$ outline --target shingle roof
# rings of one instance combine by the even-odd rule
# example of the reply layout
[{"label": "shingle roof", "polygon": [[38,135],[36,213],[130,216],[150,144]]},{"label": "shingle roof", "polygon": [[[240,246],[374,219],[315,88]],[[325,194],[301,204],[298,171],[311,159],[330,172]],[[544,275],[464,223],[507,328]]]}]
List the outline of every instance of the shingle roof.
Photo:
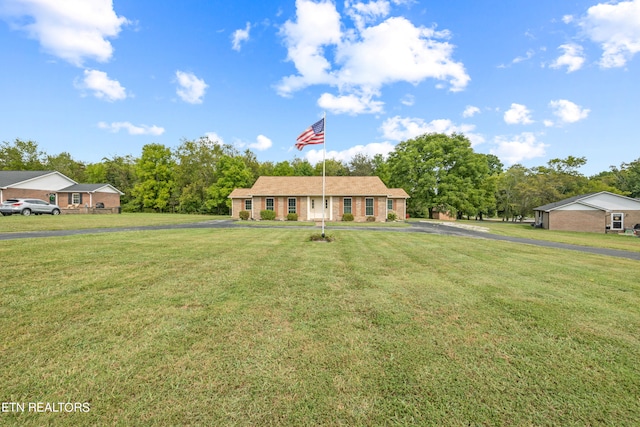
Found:
[{"label": "shingle roof", "polygon": [[[236,189],[230,194],[229,198],[238,198],[254,196],[299,196],[322,195],[322,177],[318,176],[306,177],[287,177],[261,176],[255,183],[251,189]],[[409,198],[408,194],[402,189],[390,189],[376,176],[354,177],[332,176],[325,178],[325,195],[330,196],[389,196],[403,198]]]},{"label": "shingle roof", "polygon": [[42,176],[50,174],[55,173],[54,171],[0,171],[0,188],[4,188],[26,181]]},{"label": "shingle roof", "polygon": [[584,199],[588,199],[596,195],[603,194],[607,194],[628,200],[632,200],[636,202],[640,202],[640,200],[631,198],[617,194],[612,193],[605,191],[595,192],[580,195],[572,197],[555,202],[540,206],[533,209],[535,211],[543,211],[545,212],[553,210],[559,207],[565,206],[577,202],[587,205],[596,207],[601,208],[600,206],[592,202],[590,204],[589,200],[582,200]]}]

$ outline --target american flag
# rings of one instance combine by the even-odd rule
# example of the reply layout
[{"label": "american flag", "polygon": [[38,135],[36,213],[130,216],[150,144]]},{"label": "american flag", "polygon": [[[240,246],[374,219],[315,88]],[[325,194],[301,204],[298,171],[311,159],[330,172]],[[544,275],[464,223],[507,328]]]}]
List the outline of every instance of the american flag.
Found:
[{"label": "american flag", "polygon": [[320,144],[324,143],[324,118],[323,118],[308,128],[298,136],[295,146],[298,150],[302,150],[306,145],[315,144]]}]

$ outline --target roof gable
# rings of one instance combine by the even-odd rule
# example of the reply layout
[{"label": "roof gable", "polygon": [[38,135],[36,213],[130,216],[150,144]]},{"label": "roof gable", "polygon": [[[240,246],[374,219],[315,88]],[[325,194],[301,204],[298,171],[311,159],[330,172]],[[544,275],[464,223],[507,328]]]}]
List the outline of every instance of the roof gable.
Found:
[{"label": "roof gable", "polygon": [[74,192],[97,193],[97,192],[110,193],[117,193],[121,195],[125,194],[110,184],[98,183],[100,184],[75,184],[57,191],[67,193]]},{"label": "roof gable", "polygon": [[544,211],[546,212],[566,208],[572,205],[581,205],[593,208],[607,211],[618,210],[640,210],[640,200],[635,199],[605,191],[595,193],[590,193],[569,198],[535,208],[534,211]]},{"label": "roof gable", "polygon": [[51,190],[56,191],[60,189],[76,183],[75,181],[56,171],[0,171],[0,188],[13,188],[36,189]]}]

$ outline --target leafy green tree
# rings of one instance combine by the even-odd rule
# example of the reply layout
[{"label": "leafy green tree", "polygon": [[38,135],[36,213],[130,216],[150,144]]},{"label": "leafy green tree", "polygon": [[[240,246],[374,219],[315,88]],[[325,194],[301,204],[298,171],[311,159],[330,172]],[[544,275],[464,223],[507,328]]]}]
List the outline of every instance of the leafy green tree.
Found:
[{"label": "leafy green tree", "polygon": [[36,142],[30,140],[26,141],[15,139],[13,143],[3,142],[0,146],[0,170],[30,171],[45,170],[45,160],[46,154],[42,151],[40,151]]},{"label": "leafy green tree", "polygon": [[380,154],[375,154],[372,160],[373,168],[373,174],[381,179],[386,185],[390,185],[391,173],[390,168],[388,163],[384,156]]},{"label": "leafy green tree", "polygon": [[611,171],[614,178],[615,187],[621,190],[630,197],[636,198],[640,198],[640,158],[628,163],[622,163],[620,168],[612,167]]},{"label": "leafy green tree", "polygon": [[293,172],[294,176],[314,176],[314,169],[307,159],[300,159],[296,157],[291,163],[292,169],[293,167]]},{"label": "leafy green tree", "polygon": [[[87,165],[85,172],[86,182],[91,183],[107,183],[112,185],[124,193],[121,197],[121,203],[124,208],[129,210],[129,205],[133,199],[133,189],[138,180],[136,172],[136,160],[130,155],[124,156],[114,156],[111,158],[103,158],[101,162]],[[131,209],[135,210],[135,206]]]},{"label": "leafy green tree", "polygon": [[82,182],[86,181],[86,165],[73,159],[68,152],[64,152],[55,156],[47,155],[44,165],[44,169],[57,171],[77,182]]},{"label": "leafy green tree", "polygon": [[483,181],[489,174],[489,166],[485,156],[474,153],[468,139],[460,134],[449,135],[432,133],[399,143],[390,155],[388,160],[391,172],[391,186],[404,188],[411,197],[408,208],[411,214],[420,216],[428,212],[430,218],[434,211],[449,212],[457,216],[478,214],[486,206],[485,199],[492,197],[486,194],[487,189],[483,185]]},{"label": "leafy green tree", "polygon": [[139,180],[133,189],[134,202],[143,209],[147,209],[160,212],[167,211],[170,206],[170,202],[172,191],[174,184],[174,171],[175,165],[170,149],[161,144],[154,143],[145,145],[142,150],[142,155],[136,162],[136,172]]},{"label": "leafy green tree", "polygon": [[[325,176],[349,176],[350,172],[348,166],[342,162],[335,159],[331,158],[329,159],[325,159]],[[322,176],[323,170],[323,162],[321,161],[314,166],[316,176]]]},{"label": "leafy green tree", "polygon": [[277,163],[276,164],[274,168],[273,171],[274,176],[294,176],[294,169],[288,161],[285,160]]},{"label": "leafy green tree", "polygon": [[375,167],[372,158],[362,153],[356,153],[352,158],[348,165],[351,176],[374,176]]},{"label": "leafy green tree", "polygon": [[200,213],[206,211],[207,190],[216,180],[216,170],[219,160],[223,155],[223,147],[206,138],[201,138],[196,141],[184,140],[174,153],[176,161],[173,191],[173,199],[177,200],[179,212],[187,213]]},{"label": "leafy green tree", "polygon": [[254,181],[254,178],[250,170],[241,158],[224,155],[219,159],[217,173],[218,177],[217,181],[207,189],[208,198],[206,203],[208,211],[219,214],[228,214],[231,207],[231,200],[227,198],[231,192],[236,188],[245,188],[251,186]]}]

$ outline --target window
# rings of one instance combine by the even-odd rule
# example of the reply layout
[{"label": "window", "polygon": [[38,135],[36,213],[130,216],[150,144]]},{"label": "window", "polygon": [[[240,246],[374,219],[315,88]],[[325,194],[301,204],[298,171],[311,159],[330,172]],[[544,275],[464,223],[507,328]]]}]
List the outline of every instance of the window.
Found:
[{"label": "window", "polygon": [[372,198],[366,198],[365,201],[365,215],[368,216],[373,216],[374,214],[374,199]]},{"label": "window", "polygon": [[351,214],[352,212],[352,199],[350,198],[344,198],[343,205],[343,213],[347,213]]},{"label": "window", "polygon": [[328,199],[325,199],[325,209],[328,209]]},{"label": "window", "polygon": [[80,193],[72,193],[72,204],[80,204],[81,202],[81,200]]},{"label": "window", "polygon": [[623,214],[621,213],[612,213],[611,216],[611,229],[614,230],[622,230],[623,228]]},{"label": "window", "polygon": [[247,211],[251,211],[252,209],[252,200],[250,199],[246,199],[245,202],[245,210]]},{"label": "window", "polygon": [[266,201],[266,210],[270,210],[273,211],[274,209],[274,199],[272,198],[267,198]]},{"label": "window", "polygon": [[311,209],[315,209],[315,201],[313,198],[311,201]]},{"label": "window", "polygon": [[387,208],[388,210],[392,210],[394,209],[393,206],[393,199],[387,199]]},{"label": "window", "polygon": [[288,213],[296,213],[296,198],[289,198],[288,201]]}]

